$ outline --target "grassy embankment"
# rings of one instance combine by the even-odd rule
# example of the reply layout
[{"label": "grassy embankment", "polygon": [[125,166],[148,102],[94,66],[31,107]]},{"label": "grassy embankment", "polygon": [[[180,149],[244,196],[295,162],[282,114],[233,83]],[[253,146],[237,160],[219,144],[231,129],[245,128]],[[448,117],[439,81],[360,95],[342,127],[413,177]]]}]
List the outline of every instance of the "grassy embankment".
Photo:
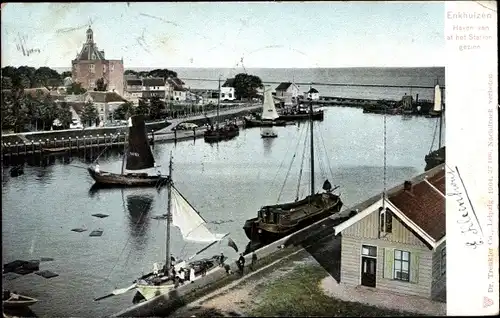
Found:
[{"label": "grassy embankment", "polygon": [[300,265],[295,268],[283,278],[256,287],[255,295],[259,295],[257,303],[247,314],[254,317],[261,316],[365,316],[369,317],[382,316],[417,316],[414,313],[404,312],[394,310],[384,309],[359,303],[339,300],[326,295],[321,289],[320,284],[322,279],[328,275],[320,265]]}]

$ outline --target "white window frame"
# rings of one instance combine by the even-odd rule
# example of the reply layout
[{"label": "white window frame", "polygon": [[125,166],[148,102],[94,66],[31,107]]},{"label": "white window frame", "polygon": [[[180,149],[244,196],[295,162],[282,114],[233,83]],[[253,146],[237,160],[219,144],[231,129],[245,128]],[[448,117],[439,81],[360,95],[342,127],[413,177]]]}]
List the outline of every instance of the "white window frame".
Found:
[{"label": "white window frame", "polygon": [[114,64],[111,64],[110,67],[110,71],[114,71]]},{"label": "white window frame", "polygon": [[[393,269],[393,279],[406,282],[410,282],[410,270],[411,254],[409,251],[405,251],[396,249],[394,250]],[[404,264],[407,263],[407,268],[405,271],[403,264]],[[406,278],[402,275],[398,275],[398,273],[401,274],[407,274]],[[397,256],[398,253],[400,253],[400,257],[398,259]],[[407,255],[407,259],[405,259],[404,255]],[[399,266],[397,265],[398,263],[396,262],[400,262]]]},{"label": "white window frame", "polygon": [[95,73],[95,64],[89,64],[89,69],[90,73]]},{"label": "white window frame", "polygon": [[[390,210],[386,208],[385,210],[381,210],[379,214],[379,217],[380,227],[379,231],[386,234],[392,234],[393,226],[393,216]],[[390,228],[388,228],[387,224],[390,224]]]}]

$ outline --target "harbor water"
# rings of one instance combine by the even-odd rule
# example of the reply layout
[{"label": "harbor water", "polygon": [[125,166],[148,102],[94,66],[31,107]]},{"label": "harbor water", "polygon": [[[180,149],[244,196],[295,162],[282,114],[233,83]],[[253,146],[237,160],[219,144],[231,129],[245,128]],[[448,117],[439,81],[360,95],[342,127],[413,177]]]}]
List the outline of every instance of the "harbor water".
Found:
[{"label": "harbor water", "polygon": [[[18,259],[27,260],[48,257],[55,260],[41,263],[41,269],[56,272],[59,276],[47,280],[32,273],[10,281],[6,285],[41,300],[31,308],[36,315],[94,317],[109,315],[130,306],[134,292],[94,302],[94,298],[104,295],[116,288],[128,287],[141,274],[151,270],[154,262],[162,262],[165,254],[165,221],[151,218],[167,212],[167,189],[115,189],[90,191],[93,181],[84,168],[89,163],[79,157],[69,160],[58,159],[50,166],[26,166],[24,175],[12,179],[4,168],[2,178],[2,259],[4,264]],[[167,173],[170,152],[174,159],[173,179],[177,188],[206,219],[211,229],[219,233],[228,233],[242,252],[248,242],[242,227],[246,219],[253,217],[262,205],[295,200],[300,168],[304,160],[299,196],[305,196],[309,190],[309,177],[308,150],[302,160],[303,148],[308,125],[303,123],[284,127],[274,127],[279,137],[274,139],[261,139],[259,128],[242,129],[239,136],[232,140],[215,144],[207,144],[201,139],[154,145],[154,155],[163,172]],[[346,209],[382,191],[384,187],[384,115],[363,114],[362,109],[335,107],[325,108],[325,121],[315,122],[316,176],[316,188],[319,192],[326,177],[337,186]],[[385,152],[387,161],[386,186],[390,187],[422,172],[425,165],[424,156],[429,152],[437,119],[418,117],[404,119],[400,116],[386,116],[387,147]],[[177,257],[188,257],[205,246],[183,242],[179,230],[175,228],[172,232],[172,254]],[[109,151],[98,160],[102,170],[119,171],[121,166],[120,156]],[[201,255],[209,256],[224,252],[229,258],[237,258],[237,253],[224,243],[214,245]],[[88,233],[99,228],[104,231],[101,237],[90,237]],[[78,233],[70,230],[82,226],[88,231]],[[93,217],[97,213],[108,214],[105,218]]]}]

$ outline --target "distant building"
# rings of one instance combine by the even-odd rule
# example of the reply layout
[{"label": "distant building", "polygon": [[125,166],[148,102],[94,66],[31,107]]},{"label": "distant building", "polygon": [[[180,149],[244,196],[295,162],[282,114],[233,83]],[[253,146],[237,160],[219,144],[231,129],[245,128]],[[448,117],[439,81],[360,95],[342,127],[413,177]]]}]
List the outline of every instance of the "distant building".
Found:
[{"label": "distant building", "polygon": [[319,92],[318,90],[314,88],[310,88],[310,90],[304,94],[307,98],[309,98],[313,100],[319,100]]},{"label": "distant building", "polygon": [[127,101],[127,100],[122,97],[115,92],[90,91],[86,93],[85,102],[92,102],[98,111],[100,124],[102,125],[112,119],[112,113],[121,105]]},{"label": "distant building", "polygon": [[142,87],[143,93],[142,97],[149,100],[152,97],[158,97],[163,100],[166,98],[166,94],[167,90],[166,85],[165,86],[166,82],[163,78],[143,78],[142,81]]},{"label": "distant building", "polygon": [[176,101],[186,101],[187,97],[187,91],[183,86],[185,83],[181,80],[179,78],[175,77],[176,78],[167,78],[166,83],[166,98],[167,100]]},{"label": "distant building", "polygon": [[192,89],[189,91],[195,95],[196,95],[196,103],[200,105],[213,104],[217,104],[219,96],[219,94],[218,90],[208,89]]},{"label": "distant building", "polygon": [[236,99],[235,93],[234,82],[235,78],[230,78],[232,79],[227,79],[225,83],[221,86],[220,97],[221,101],[232,101]]},{"label": "distant building", "polygon": [[123,60],[111,60],[105,59],[104,51],[98,49],[93,37],[93,32],[90,26],[86,33],[86,40],[80,52],[72,62],[72,81],[82,83],[82,87],[88,90],[93,90],[98,79],[102,78],[107,85],[107,91],[115,91],[122,96],[124,92],[124,69]]},{"label": "distant building", "polygon": [[336,236],[341,233],[341,261],[340,282],[349,286],[365,286],[384,291],[417,296],[443,301],[446,297],[446,244],[445,177],[444,164],[443,164],[388,191],[385,207],[381,199],[374,199],[372,204],[346,221],[334,227]]},{"label": "distant building", "polygon": [[143,98],[143,89],[142,80],[135,77],[136,78],[126,79],[126,86],[125,91],[123,96],[130,101],[136,105],[138,105],[139,99]]},{"label": "distant building", "polygon": [[291,105],[296,99],[299,94],[299,88],[295,83],[287,82],[282,82],[276,87],[275,92],[276,90],[276,94],[275,96],[283,99],[285,105]]}]

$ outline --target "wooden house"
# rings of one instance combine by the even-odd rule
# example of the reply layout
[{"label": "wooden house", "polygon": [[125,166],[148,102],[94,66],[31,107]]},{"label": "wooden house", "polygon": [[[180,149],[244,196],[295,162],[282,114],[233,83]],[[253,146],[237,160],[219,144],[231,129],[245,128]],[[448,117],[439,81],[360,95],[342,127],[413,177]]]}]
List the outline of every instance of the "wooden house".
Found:
[{"label": "wooden house", "polygon": [[287,105],[292,105],[295,100],[299,94],[299,88],[295,83],[287,82],[282,82],[277,86],[275,90],[276,92],[276,97],[278,97],[282,98],[286,106]]},{"label": "wooden house", "polygon": [[446,292],[446,247],[445,178],[444,163],[388,191],[384,209],[382,198],[345,222],[335,227],[335,235],[341,235],[341,268],[340,283],[352,286],[365,286],[381,290],[424,297],[445,302]]}]

